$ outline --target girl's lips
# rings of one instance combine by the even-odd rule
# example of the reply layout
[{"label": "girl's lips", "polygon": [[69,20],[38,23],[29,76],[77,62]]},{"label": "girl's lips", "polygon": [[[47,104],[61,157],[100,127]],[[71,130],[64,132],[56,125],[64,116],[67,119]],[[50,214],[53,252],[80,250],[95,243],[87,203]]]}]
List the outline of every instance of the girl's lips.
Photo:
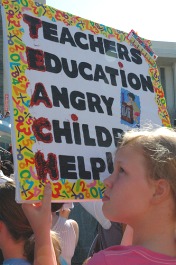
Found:
[{"label": "girl's lips", "polygon": [[104,193],[104,195],[102,199],[103,202],[111,200],[110,199],[110,197],[105,194],[107,193]]}]

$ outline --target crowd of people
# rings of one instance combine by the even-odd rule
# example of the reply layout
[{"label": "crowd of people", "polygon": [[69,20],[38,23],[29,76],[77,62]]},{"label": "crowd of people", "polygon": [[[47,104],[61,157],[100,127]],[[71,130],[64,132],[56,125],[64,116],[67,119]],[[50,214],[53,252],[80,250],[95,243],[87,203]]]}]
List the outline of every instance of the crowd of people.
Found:
[{"label": "crowd of people", "polygon": [[[139,129],[126,132],[120,140],[117,149],[114,162],[114,170],[112,174],[104,180],[106,188],[102,202],[87,203],[82,201],[81,205],[99,222],[98,234],[86,260],[85,259],[84,264],[91,265],[98,265],[132,264],[139,265],[176,264],[176,216],[175,212],[176,202],[176,133],[174,129],[163,127],[155,129]],[[1,264],[6,265],[46,265],[72,265],[71,261],[79,238],[79,226],[74,220],[68,221],[71,206],[64,207],[64,204],[56,203],[51,203],[51,188],[50,184],[45,186],[44,197],[40,205],[36,205],[24,203],[22,206],[15,201],[15,185],[12,174],[2,172],[4,167],[0,167],[0,254]]]}]

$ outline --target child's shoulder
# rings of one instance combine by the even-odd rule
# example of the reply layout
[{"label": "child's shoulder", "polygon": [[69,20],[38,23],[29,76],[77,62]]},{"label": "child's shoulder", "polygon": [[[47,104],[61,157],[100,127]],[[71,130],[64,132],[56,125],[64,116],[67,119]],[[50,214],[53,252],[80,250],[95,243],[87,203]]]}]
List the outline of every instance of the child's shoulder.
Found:
[{"label": "child's shoulder", "polygon": [[176,258],[173,258],[162,254],[156,253],[142,247],[138,246],[124,246],[116,245],[118,246],[113,246],[104,250],[101,251],[93,255],[93,256],[87,263],[87,265],[94,265],[98,264],[105,265],[116,265],[118,261],[118,264],[128,265],[129,263],[132,265],[138,265],[142,264],[145,265],[149,264],[151,265],[155,265],[159,263],[162,265],[166,264],[175,265],[176,263]]},{"label": "child's shoulder", "polygon": [[[117,245],[118,246],[114,246],[103,250],[98,252],[99,253],[95,253],[92,258],[88,259],[86,263],[84,264],[89,265],[94,265],[98,264],[105,265],[113,265],[117,264],[115,263],[116,261],[116,257],[114,260],[114,258],[119,251],[124,248],[124,247]],[[111,257],[112,255],[113,259]]]}]

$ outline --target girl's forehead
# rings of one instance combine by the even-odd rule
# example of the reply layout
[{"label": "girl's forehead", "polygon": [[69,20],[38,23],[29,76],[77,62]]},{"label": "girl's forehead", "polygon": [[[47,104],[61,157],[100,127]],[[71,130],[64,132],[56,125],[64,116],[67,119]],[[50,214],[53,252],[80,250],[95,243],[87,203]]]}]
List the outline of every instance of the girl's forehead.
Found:
[{"label": "girl's forehead", "polygon": [[115,157],[115,161],[116,160],[122,157],[127,157],[132,155],[135,156],[133,155],[137,155],[139,154],[140,156],[143,155],[143,151],[142,147],[137,144],[128,144],[126,145],[125,145],[119,148],[116,153]]},{"label": "girl's forehead", "polygon": [[126,145],[122,147],[117,151],[114,161],[114,166],[122,166],[128,168],[128,170],[138,170],[142,167],[146,171],[148,168],[148,163],[144,154],[144,152],[142,148],[138,146],[136,147],[130,145]]}]

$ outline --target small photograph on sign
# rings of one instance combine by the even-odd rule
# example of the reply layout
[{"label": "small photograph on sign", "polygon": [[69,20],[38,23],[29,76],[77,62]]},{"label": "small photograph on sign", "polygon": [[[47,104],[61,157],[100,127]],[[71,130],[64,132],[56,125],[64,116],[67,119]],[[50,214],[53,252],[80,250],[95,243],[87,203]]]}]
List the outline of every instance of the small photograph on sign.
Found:
[{"label": "small photograph on sign", "polygon": [[122,88],[121,91],[121,123],[132,127],[136,127],[139,128],[140,126],[140,115],[141,111],[140,102],[139,96],[138,96],[131,92]]}]

